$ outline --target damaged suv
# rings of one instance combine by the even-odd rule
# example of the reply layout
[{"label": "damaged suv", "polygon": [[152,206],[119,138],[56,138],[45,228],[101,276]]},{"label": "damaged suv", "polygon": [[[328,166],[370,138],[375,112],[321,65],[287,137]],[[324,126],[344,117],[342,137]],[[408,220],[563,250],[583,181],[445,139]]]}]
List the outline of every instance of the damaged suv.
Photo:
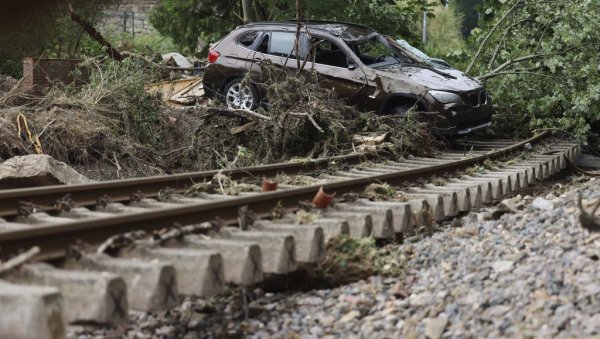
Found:
[{"label": "damaged suv", "polygon": [[365,111],[374,111],[380,114],[406,115],[411,109],[418,112],[426,112],[440,118],[435,120],[434,131],[447,135],[463,134],[490,125],[492,113],[491,100],[481,82],[451,67],[439,67],[409,48],[362,25],[324,21],[304,21],[300,31],[298,48],[295,48],[297,29],[295,22],[276,22],[252,23],[239,27],[211,47],[208,57],[209,63],[205,70],[203,81],[205,93],[210,97],[218,97],[230,108],[253,110],[269,99],[264,97],[265,89],[242,81],[246,73],[261,74],[261,63],[267,62],[293,70],[297,69],[299,58],[305,69],[317,72],[321,87],[332,89],[336,96],[343,99]]}]

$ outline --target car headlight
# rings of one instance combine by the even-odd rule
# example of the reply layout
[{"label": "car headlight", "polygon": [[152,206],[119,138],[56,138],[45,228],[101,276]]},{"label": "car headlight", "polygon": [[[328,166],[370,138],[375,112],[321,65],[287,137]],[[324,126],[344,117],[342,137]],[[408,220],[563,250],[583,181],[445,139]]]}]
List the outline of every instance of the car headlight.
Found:
[{"label": "car headlight", "polygon": [[441,103],[455,103],[462,102],[462,100],[460,96],[454,93],[439,91],[432,90],[428,92],[432,97]]}]

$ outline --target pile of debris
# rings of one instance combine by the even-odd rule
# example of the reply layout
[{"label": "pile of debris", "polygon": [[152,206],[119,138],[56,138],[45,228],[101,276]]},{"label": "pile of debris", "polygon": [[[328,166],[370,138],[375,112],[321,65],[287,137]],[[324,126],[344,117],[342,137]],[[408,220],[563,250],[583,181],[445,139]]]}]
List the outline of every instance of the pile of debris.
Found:
[{"label": "pile of debris", "polygon": [[[29,97],[24,105],[16,106],[0,99],[0,160],[15,156],[36,153],[49,155],[72,166],[94,179],[101,180],[218,168],[247,166],[296,158],[309,158],[388,147],[393,154],[401,155],[411,150],[421,154],[434,150],[435,142],[424,126],[415,121],[361,113],[320,86],[316,75],[290,76],[265,63],[263,73],[268,75],[266,83],[268,104],[254,112],[227,109],[218,101],[209,102],[203,97],[202,78],[202,65],[198,60],[175,53],[151,56],[118,50],[70,8],[71,17],[106,50],[108,57],[84,59],[76,68],[85,70],[85,77],[72,84],[48,82],[52,87]],[[6,86],[0,83],[0,93],[17,82],[9,79]]]}]

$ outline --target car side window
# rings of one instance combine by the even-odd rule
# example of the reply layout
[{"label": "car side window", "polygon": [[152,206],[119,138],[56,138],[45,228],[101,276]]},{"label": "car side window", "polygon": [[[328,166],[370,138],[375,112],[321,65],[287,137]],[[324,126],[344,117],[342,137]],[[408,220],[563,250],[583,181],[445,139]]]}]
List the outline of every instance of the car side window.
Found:
[{"label": "car side window", "polygon": [[[296,58],[297,53],[295,50],[295,46],[296,34],[289,32],[278,32],[274,31],[276,32],[271,32],[271,40],[269,48],[268,54],[284,57]],[[300,57],[301,59],[305,58],[308,53],[308,50],[306,33],[301,33],[300,38]]]},{"label": "car side window", "polygon": [[269,35],[267,34],[265,34],[263,39],[258,47],[257,51],[260,53],[268,54],[269,42]]},{"label": "car side window", "polygon": [[338,67],[347,68],[348,66],[347,56],[345,53],[338,45],[331,41],[323,38],[317,37],[312,37],[311,40],[311,58],[315,57],[314,58],[314,62],[320,64]]},{"label": "car side window", "polygon": [[271,45],[269,50],[269,54],[285,57],[290,56],[295,56],[292,53],[294,48],[295,40],[295,33],[279,32],[272,32],[271,36],[272,38]]},{"label": "car side window", "polygon": [[256,31],[252,31],[241,35],[238,40],[238,43],[244,46],[248,47],[252,46],[254,42],[258,36],[258,32]]}]

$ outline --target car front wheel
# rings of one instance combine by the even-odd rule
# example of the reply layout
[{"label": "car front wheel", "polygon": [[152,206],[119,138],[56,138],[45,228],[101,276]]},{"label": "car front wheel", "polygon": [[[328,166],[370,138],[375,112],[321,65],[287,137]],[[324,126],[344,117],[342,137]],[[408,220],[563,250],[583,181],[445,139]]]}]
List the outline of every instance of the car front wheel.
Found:
[{"label": "car front wheel", "polygon": [[222,95],[224,103],[228,108],[233,109],[255,110],[258,106],[259,100],[258,92],[254,86],[242,82],[242,79],[234,79],[225,85]]},{"label": "car front wheel", "polygon": [[392,107],[391,113],[392,115],[397,116],[405,117],[408,115],[407,114],[413,106],[414,105],[408,104],[402,104],[393,108]]}]

